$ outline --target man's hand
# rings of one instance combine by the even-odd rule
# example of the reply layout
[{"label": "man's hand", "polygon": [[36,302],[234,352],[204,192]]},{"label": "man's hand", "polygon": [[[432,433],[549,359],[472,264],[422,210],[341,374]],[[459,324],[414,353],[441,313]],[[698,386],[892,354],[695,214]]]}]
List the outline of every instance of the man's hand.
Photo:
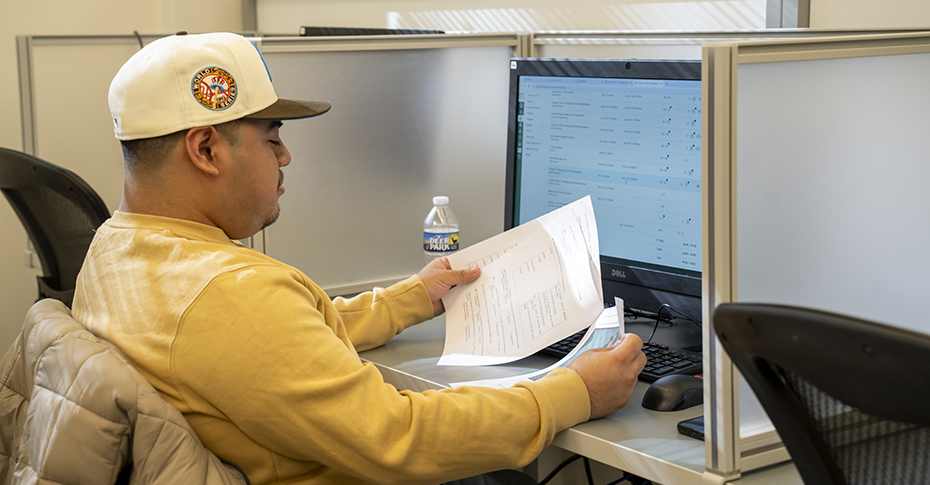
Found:
[{"label": "man's hand", "polygon": [[625,406],[631,397],[639,375],[646,363],[645,354],[641,351],[642,341],[636,334],[625,334],[618,343],[611,347],[591,349],[581,354],[567,366],[581,375],[589,394],[591,413],[590,419],[596,419],[612,413]]},{"label": "man's hand", "polygon": [[418,274],[424,283],[429,294],[433,307],[435,316],[441,315],[445,310],[441,298],[446,295],[451,288],[460,284],[468,283],[475,280],[480,274],[480,269],[477,267],[460,270],[452,270],[447,258],[443,257],[432,261],[423,268]]}]

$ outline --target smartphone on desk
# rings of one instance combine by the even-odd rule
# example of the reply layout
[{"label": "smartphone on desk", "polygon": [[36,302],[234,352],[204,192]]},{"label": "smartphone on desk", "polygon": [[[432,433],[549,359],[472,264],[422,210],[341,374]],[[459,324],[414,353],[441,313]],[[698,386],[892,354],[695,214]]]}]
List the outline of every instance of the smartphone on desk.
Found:
[{"label": "smartphone on desk", "polygon": [[682,421],[677,424],[678,433],[704,441],[704,416],[700,416],[698,417]]}]

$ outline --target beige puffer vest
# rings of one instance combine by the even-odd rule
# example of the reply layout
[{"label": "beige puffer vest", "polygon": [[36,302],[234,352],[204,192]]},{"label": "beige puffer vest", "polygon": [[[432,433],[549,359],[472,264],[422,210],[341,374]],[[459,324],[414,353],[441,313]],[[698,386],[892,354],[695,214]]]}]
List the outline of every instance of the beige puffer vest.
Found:
[{"label": "beige puffer vest", "polygon": [[118,482],[136,484],[195,484],[240,485],[249,483],[242,473],[205,449],[180,412],[165,402],[154,388],[108,343],[97,338],[72,319],[70,312],[60,301],[47,299],[36,303],[27,314],[23,332],[0,361],[0,484],[76,484],[81,483],[112,484]]}]

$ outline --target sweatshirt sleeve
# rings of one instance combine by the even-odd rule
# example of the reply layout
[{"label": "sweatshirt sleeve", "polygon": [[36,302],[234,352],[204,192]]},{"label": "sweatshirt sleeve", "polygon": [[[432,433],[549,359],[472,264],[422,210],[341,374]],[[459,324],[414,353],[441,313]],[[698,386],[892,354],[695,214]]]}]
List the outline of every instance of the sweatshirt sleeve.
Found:
[{"label": "sweatshirt sleeve", "polygon": [[[171,350],[170,371],[185,403],[201,423],[228,421],[250,438],[275,453],[294,459],[316,462],[338,471],[380,483],[434,483],[500,469],[524,466],[533,460],[557,432],[589,418],[587,389],[575,371],[560,368],[541,380],[504,389],[462,387],[419,393],[400,391],[385,383],[375,367],[360,360],[328,299],[311,291],[293,276],[261,269],[218,277],[206,287],[189,308]],[[210,443],[209,423],[204,425],[205,444],[222,447],[223,443]]]},{"label": "sweatshirt sleeve", "polygon": [[433,318],[433,309],[426,287],[418,276],[414,275],[386,288],[377,288],[348,299],[337,296],[333,301],[333,305],[340,315],[348,333],[349,338],[359,352],[382,345],[408,327]]}]

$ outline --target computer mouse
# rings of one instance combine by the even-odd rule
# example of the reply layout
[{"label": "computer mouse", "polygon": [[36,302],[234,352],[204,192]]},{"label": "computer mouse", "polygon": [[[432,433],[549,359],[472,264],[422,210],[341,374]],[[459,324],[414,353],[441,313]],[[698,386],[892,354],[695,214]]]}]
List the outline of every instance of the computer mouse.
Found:
[{"label": "computer mouse", "polygon": [[658,411],[676,411],[698,405],[703,403],[703,381],[701,377],[692,375],[669,375],[658,379],[650,385],[643,397],[642,406],[647,409]]}]

